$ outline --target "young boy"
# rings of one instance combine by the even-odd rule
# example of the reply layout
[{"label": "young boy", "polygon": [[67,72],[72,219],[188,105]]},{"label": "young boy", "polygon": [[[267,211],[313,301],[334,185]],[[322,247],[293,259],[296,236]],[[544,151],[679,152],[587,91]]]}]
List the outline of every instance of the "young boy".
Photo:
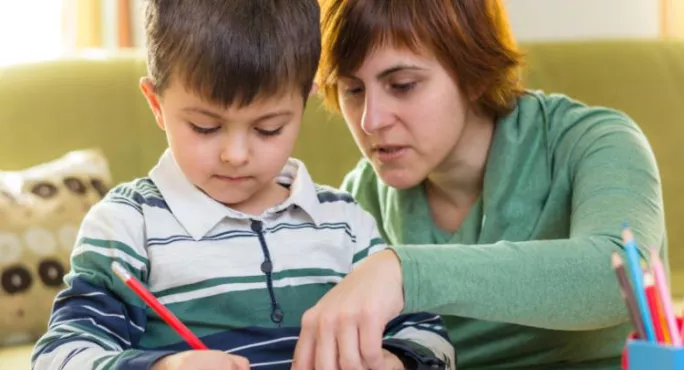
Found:
[{"label": "young boy", "polygon": [[[166,133],[169,147],[148,176],[116,187],[103,201],[94,206],[83,221],[65,290],[56,297],[48,332],[36,344],[32,360],[33,369],[246,369],[250,366],[271,369],[289,369],[304,312],[368,255],[384,248],[372,218],[346,194],[314,184],[301,161],[289,158],[296,140],[318,62],[320,50],[319,9],[316,0],[156,0],[147,2],[146,19],[149,77],[141,79],[141,88],[161,129]],[[453,350],[448,342],[439,317],[428,313],[396,317],[387,329],[384,346],[391,369],[434,363],[453,364]],[[212,350],[191,352],[187,344],[112,273],[110,266],[113,261],[121,263]]]}]

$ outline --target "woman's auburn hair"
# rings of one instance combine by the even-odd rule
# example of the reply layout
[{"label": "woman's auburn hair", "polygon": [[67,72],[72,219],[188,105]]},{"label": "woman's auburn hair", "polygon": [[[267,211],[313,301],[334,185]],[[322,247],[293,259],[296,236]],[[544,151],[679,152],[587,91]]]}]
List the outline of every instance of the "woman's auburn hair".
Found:
[{"label": "woman's auburn hair", "polygon": [[431,53],[450,74],[475,108],[486,114],[496,117],[504,116],[511,111],[517,99],[523,92],[521,77],[522,56],[515,43],[502,0],[319,0],[321,8],[321,30],[322,50],[316,82],[327,106],[339,112],[337,81],[339,76],[352,75],[375,48],[388,45],[399,48],[406,48],[418,54]]}]

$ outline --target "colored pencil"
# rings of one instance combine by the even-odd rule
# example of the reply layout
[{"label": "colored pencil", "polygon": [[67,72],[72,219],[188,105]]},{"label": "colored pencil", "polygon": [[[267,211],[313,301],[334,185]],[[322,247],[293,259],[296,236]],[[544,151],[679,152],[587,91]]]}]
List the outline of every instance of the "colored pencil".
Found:
[{"label": "colored pencil", "polygon": [[644,272],[644,292],[646,296],[651,317],[650,318],[654,328],[657,343],[666,343],[663,325],[662,324],[664,321],[659,314],[658,301],[658,297],[656,292],[654,280],[652,274],[649,272]]},{"label": "colored pencil", "polygon": [[665,274],[663,265],[658,252],[657,248],[650,248],[650,258],[652,270],[663,311],[663,315],[665,319],[671,343],[676,346],[682,346],[682,341],[675,318],[671,296],[671,292],[668,286],[667,279]]},{"label": "colored pencil", "polygon": [[169,325],[194,349],[201,350],[209,348],[197,337],[170,311],[164,306],[144,287],[140,281],[136,278],[118,262],[114,261],[111,265],[113,272],[134,292],[147,304]]},{"label": "colored pencil", "polygon": [[644,290],[643,280],[643,273],[641,268],[640,259],[634,239],[633,235],[629,227],[625,225],[622,230],[623,242],[625,249],[627,260],[627,266],[631,276],[633,290],[637,303],[644,327],[645,337],[644,339],[652,343],[656,343],[657,341],[653,324],[651,320],[651,316]]},{"label": "colored pencil", "polygon": [[617,252],[613,252],[611,258],[612,262],[612,266],[616,274],[621,293],[631,319],[633,326],[640,339],[645,339],[645,334],[643,325],[635,298],[634,293],[625,270],[622,258],[621,258]]}]

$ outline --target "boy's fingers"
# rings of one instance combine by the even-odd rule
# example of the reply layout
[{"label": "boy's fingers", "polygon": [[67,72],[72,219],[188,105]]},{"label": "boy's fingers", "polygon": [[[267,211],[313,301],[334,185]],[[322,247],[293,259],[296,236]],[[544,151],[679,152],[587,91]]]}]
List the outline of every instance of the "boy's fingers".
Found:
[{"label": "boy's fingers", "polygon": [[371,314],[363,317],[360,323],[359,332],[360,348],[363,362],[367,364],[370,369],[383,369],[384,361],[382,342],[384,327],[383,320],[379,319],[379,315]]},{"label": "boy's fingers", "polygon": [[234,367],[235,369],[240,370],[250,370],[250,364],[248,359],[244,357],[240,356],[234,356],[233,362],[235,366]]},{"label": "boy's fingers", "polygon": [[338,336],[339,366],[340,370],[351,370],[366,369],[361,359],[361,354],[359,346],[359,338],[358,321],[350,319],[348,320],[341,320],[340,325],[338,328]]},{"label": "boy's fingers", "polygon": [[336,335],[337,328],[334,321],[330,319],[328,320],[324,319],[318,326],[315,350],[315,370],[338,370],[338,357]]},{"label": "boy's fingers", "polygon": [[302,328],[296,346],[293,359],[292,370],[313,370],[314,366],[316,342],[316,321],[317,319],[313,311],[307,311],[302,319]]}]

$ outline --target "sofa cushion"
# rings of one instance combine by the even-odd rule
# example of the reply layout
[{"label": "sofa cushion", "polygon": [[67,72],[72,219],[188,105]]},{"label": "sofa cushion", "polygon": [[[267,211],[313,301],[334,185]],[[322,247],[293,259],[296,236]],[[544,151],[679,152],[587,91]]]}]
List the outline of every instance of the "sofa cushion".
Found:
[{"label": "sofa cushion", "polygon": [[95,149],[74,151],[52,161],[19,171],[0,171],[0,346],[33,342],[45,332],[55,294],[64,286],[63,277],[69,268],[69,259],[82,219],[93,204],[103,197],[110,186],[111,180],[107,162],[100,151]]}]

